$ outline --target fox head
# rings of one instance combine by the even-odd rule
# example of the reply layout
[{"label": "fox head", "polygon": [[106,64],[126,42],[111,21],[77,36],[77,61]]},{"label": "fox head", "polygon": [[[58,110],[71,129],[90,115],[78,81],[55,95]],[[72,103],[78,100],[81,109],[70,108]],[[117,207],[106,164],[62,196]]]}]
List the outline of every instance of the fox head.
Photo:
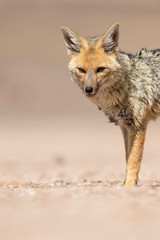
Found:
[{"label": "fox head", "polygon": [[87,39],[81,37],[68,28],[63,26],[62,30],[70,59],[69,68],[70,73],[71,71],[72,79],[77,82],[87,96],[94,96],[104,84],[111,85],[115,79],[113,79],[113,72],[116,72],[119,67],[119,64],[117,60],[118,48],[119,28],[119,24],[116,23],[110,27],[108,31],[100,37],[93,38]]}]

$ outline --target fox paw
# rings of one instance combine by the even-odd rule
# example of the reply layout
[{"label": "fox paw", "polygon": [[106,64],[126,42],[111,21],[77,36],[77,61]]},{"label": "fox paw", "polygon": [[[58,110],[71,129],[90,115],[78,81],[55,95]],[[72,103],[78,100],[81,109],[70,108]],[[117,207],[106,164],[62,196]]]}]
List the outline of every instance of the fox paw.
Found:
[{"label": "fox paw", "polygon": [[126,187],[135,186],[137,185],[137,180],[130,178],[131,179],[126,179],[124,184]]}]

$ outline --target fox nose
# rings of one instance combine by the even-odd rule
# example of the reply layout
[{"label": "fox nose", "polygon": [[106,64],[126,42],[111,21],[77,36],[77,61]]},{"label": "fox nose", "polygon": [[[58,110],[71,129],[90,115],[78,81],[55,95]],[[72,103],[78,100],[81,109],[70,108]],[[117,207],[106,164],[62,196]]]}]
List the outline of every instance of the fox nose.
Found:
[{"label": "fox nose", "polygon": [[93,88],[91,87],[87,87],[86,86],[85,91],[87,94],[91,94],[93,92]]}]

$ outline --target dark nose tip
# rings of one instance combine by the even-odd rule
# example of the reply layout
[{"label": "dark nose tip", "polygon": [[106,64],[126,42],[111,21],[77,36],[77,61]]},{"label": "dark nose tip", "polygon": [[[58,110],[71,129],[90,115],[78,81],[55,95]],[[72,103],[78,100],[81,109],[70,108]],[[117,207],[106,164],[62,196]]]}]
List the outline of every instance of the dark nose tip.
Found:
[{"label": "dark nose tip", "polygon": [[93,88],[91,87],[87,87],[86,86],[85,91],[87,94],[91,94],[93,92]]}]

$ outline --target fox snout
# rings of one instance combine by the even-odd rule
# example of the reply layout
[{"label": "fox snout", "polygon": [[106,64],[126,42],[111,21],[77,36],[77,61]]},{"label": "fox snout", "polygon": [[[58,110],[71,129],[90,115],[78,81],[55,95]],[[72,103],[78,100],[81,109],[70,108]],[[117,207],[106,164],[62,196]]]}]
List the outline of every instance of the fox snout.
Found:
[{"label": "fox snout", "polygon": [[85,89],[83,90],[86,95],[88,96],[92,96],[96,94],[97,92],[97,87],[93,87],[91,84],[91,86],[87,86],[83,88]]},{"label": "fox snout", "polygon": [[92,94],[93,92],[93,88],[91,87],[86,87],[85,89],[85,93],[88,94]]},{"label": "fox snout", "polygon": [[85,94],[90,95],[91,95],[95,94],[96,90],[96,81],[94,71],[90,69],[86,75],[84,83],[84,90]]}]

